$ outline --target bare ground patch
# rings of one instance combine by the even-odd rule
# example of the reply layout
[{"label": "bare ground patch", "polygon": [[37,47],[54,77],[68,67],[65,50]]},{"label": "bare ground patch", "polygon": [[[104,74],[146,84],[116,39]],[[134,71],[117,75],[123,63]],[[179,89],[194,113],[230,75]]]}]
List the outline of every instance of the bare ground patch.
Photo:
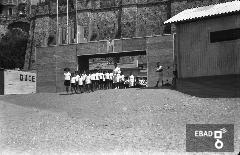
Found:
[{"label": "bare ground patch", "polygon": [[129,89],[127,90],[107,90],[84,94],[67,95],[51,94],[14,95],[0,96],[0,127],[1,131],[0,144],[0,150],[4,153],[31,153],[37,153],[41,154],[50,153],[96,153],[118,153],[127,154],[138,153],[143,154],[148,153],[152,154],[162,152],[168,152],[173,154],[185,152],[185,124],[190,123],[235,123],[235,153],[239,150],[238,146],[239,142],[238,130],[240,125],[239,116],[239,112],[240,98],[200,98],[187,95],[172,90],[164,89]]}]

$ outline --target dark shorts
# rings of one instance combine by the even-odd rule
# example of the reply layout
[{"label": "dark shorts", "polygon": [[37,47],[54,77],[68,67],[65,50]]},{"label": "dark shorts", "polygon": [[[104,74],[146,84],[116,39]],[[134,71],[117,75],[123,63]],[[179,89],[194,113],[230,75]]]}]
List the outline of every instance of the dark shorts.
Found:
[{"label": "dark shorts", "polygon": [[65,80],[64,83],[65,86],[70,86],[70,80]]},{"label": "dark shorts", "polygon": [[76,85],[76,83],[71,83],[71,87],[75,87]]}]

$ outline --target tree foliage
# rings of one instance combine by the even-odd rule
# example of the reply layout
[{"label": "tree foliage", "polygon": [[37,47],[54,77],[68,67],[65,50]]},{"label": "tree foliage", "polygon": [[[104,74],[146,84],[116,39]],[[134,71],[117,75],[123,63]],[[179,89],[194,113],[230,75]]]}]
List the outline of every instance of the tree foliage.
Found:
[{"label": "tree foliage", "polygon": [[22,69],[24,65],[25,53],[27,47],[28,39],[28,33],[25,32],[20,29],[16,28],[8,31],[2,38],[0,44],[0,68],[9,69],[19,68]]}]

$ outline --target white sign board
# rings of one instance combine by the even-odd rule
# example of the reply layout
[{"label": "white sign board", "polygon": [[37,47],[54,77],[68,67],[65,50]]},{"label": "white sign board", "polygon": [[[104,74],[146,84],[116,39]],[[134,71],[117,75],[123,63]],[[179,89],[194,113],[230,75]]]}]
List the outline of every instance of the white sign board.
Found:
[{"label": "white sign board", "polygon": [[4,73],[4,94],[25,94],[36,93],[36,73],[27,72],[11,70],[5,70]]}]

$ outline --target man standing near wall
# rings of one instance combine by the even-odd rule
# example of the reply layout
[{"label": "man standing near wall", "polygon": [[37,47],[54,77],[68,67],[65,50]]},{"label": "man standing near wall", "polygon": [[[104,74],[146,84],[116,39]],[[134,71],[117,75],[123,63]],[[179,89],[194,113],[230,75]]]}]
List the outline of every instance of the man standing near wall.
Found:
[{"label": "man standing near wall", "polygon": [[119,67],[118,68],[116,61],[114,64],[115,69],[113,71],[113,78],[114,76],[113,81],[115,89],[117,89],[118,85],[117,84],[117,77],[118,79],[117,75],[121,73],[121,71]]},{"label": "man standing near wall", "polygon": [[163,86],[163,68],[160,64],[160,61],[159,63],[158,61],[157,65],[156,69],[157,67],[156,72],[158,72],[158,79],[157,83],[155,87],[158,87],[159,83],[160,82],[161,82],[161,86]]}]

